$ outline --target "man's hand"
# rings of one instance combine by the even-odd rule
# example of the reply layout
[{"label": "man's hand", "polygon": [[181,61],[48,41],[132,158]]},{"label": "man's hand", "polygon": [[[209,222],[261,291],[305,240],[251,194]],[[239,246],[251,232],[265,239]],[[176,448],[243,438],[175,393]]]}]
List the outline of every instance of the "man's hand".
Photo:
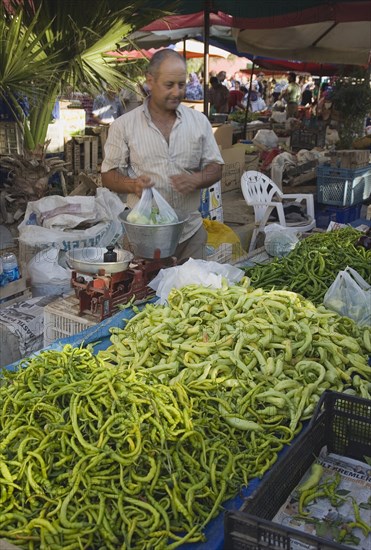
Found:
[{"label": "man's hand", "polygon": [[112,191],[119,193],[133,193],[140,197],[142,193],[143,189],[154,186],[154,184],[148,176],[143,175],[138,177],[134,179],[123,175],[116,169],[113,169],[107,172],[104,172],[101,174],[102,178],[102,182],[103,186],[107,187]]},{"label": "man's hand", "polygon": [[149,188],[154,186],[154,182],[153,184],[148,176],[142,175],[133,180],[133,190],[132,192],[136,194],[139,198],[140,196],[141,198],[142,192],[145,188]]},{"label": "man's hand", "polygon": [[170,183],[175,190],[185,195],[199,189],[206,188],[220,180],[222,175],[222,165],[215,163],[211,163],[205,167],[202,171],[197,171],[193,172],[185,170],[183,173],[170,177]]},{"label": "man's hand", "polygon": [[197,174],[193,173],[184,173],[169,177],[170,181],[173,188],[180,193],[185,195],[190,193],[199,188],[199,184]]}]

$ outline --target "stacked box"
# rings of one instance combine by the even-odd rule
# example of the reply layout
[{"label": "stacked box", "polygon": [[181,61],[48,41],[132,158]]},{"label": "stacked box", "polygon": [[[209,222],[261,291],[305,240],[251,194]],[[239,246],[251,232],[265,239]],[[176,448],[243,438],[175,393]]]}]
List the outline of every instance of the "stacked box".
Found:
[{"label": "stacked box", "polygon": [[220,181],[214,184],[209,188],[201,190],[201,194],[200,211],[203,217],[207,217],[210,211],[218,208],[222,206],[221,187]]},{"label": "stacked box", "polygon": [[369,188],[371,180],[371,165],[362,168],[352,169],[335,168],[328,165],[322,165],[317,168],[317,202],[324,204],[338,206],[350,206],[361,203],[363,201],[365,189]]},{"label": "stacked box", "polygon": [[223,207],[221,206],[215,209],[211,210],[210,210],[208,214],[203,216],[205,218],[207,218],[214,221],[219,221],[217,222],[223,223],[224,219],[223,212]]},{"label": "stacked box", "polygon": [[98,161],[98,136],[78,136],[80,137],[75,137],[65,143],[65,160],[71,168],[73,174],[77,175],[81,172],[89,173],[90,174],[97,173]]},{"label": "stacked box", "polygon": [[331,166],[336,168],[353,169],[362,168],[366,167],[369,163],[370,154],[369,150],[338,150],[330,153],[330,162]]},{"label": "stacked box", "polygon": [[4,122],[0,121],[0,155],[23,154],[24,140],[23,133],[19,127],[18,123],[14,122]]}]

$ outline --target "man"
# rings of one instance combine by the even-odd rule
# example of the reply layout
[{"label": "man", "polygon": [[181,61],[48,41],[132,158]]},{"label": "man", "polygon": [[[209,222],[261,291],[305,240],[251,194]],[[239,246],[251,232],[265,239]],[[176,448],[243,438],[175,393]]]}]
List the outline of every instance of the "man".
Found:
[{"label": "man", "polygon": [[257,83],[258,91],[260,95],[261,98],[265,99],[265,94],[264,77],[264,73],[259,73],[257,76]]},{"label": "man", "polygon": [[185,59],[172,49],[163,49],[156,53],[150,61],[147,72],[147,85],[150,93],[142,105],[119,118],[111,124],[105,150],[105,157],[101,168],[103,185],[115,192],[127,194],[127,205],[132,208],[140,198],[143,189],[154,186],[173,208],[187,212],[189,216],[182,233],[175,255],[179,260],[191,257],[196,258],[203,258],[207,236],[199,210],[200,198],[200,189],[209,187],[221,179],[223,161],[208,119],[201,113],[181,104],[184,95],[187,78]]},{"label": "man", "polygon": [[286,111],[287,113],[287,118],[295,118],[298,113],[298,108],[301,97],[301,93],[300,86],[296,82],[296,75],[293,71],[288,74],[288,80],[289,84],[282,92],[281,97],[286,101],[287,105]]},{"label": "man", "polygon": [[210,107],[210,115],[217,113],[229,113],[229,92],[228,88],[219,82],[217,77],[210,77],[210,87],[208,92]]},{"label": "man", "polygon": [[227,112],[232,112],[236,110],[242,110],[244,109],[244,105],[242,103],[244,98],[245,92],[244,93],[245,87],[240,87],[240,82],[236,80],[234,84],[234,88],[230,90],[229,91],[229,101],[228,99],[229,111]]},{"label": "man", "polygon": [[102,125],[110,125],[113,121],[124,113],[123,106],[119,97],[114,90],[108,89],[102,94],[97,96],[94,100],[92,113],[95,121]]},{"label": "man", "polygon": [[225,71],[220,71],[216,76],[218,80],[219,83],[229,88],[227,79],[227,75]]}]

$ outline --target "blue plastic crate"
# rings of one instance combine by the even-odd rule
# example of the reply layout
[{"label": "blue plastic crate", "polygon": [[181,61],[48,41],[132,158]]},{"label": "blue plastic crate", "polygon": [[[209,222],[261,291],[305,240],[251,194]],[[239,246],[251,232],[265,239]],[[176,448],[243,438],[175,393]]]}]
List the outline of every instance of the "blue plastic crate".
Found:
[{"label": "blue plastic crate", "polygon": [[350,206],[361,203],[364,197],[364,190],[369,178],[371,178],[371,165],[356,169],[348,169],[336,168],[326,165],[322,165],[317,168],[317,202],[324,204],[338,206]]},{"label": "blue plastic crate", "polygon": [[348,207],[341,207],[322,205],[315,205],[315,213],[316,225],[317,227],[326,229],[331,221],[344,224],[347,224],[359,218],[362,206],[362,204],[359,204]]}]

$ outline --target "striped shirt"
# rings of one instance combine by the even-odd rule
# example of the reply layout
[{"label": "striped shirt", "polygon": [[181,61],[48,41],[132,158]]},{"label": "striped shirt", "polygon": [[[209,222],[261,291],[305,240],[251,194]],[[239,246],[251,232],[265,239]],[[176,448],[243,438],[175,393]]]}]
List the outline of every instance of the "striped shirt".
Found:
[{"label": "striped shirt", "polygon": [[[185,225],[180,242],[190,238],[202,225],[201,215],[198,210],[200,203],[200,190],[184,195],[174,190],[170,183],[170,176],[192,171],[201,171],[211,163],[224,164],[223,160],[213,134],[211,125],[206,116],[199,112],[180,104],[176,111],[177,117],[172,128],[168,144],[160,131],[152,121],[148,107],[148,98],[144,104],[118,118],[111,124],[105,147],[105,156],[100,171],[105,172],[116,168],[123,174],[133,178],[143,175],[150,177],[151,181],[155,183],[155,187],[172,207],[190,214],[189,220]],[[127,194],[127,205],[132,208],[139,199],[135,194]]]}]

